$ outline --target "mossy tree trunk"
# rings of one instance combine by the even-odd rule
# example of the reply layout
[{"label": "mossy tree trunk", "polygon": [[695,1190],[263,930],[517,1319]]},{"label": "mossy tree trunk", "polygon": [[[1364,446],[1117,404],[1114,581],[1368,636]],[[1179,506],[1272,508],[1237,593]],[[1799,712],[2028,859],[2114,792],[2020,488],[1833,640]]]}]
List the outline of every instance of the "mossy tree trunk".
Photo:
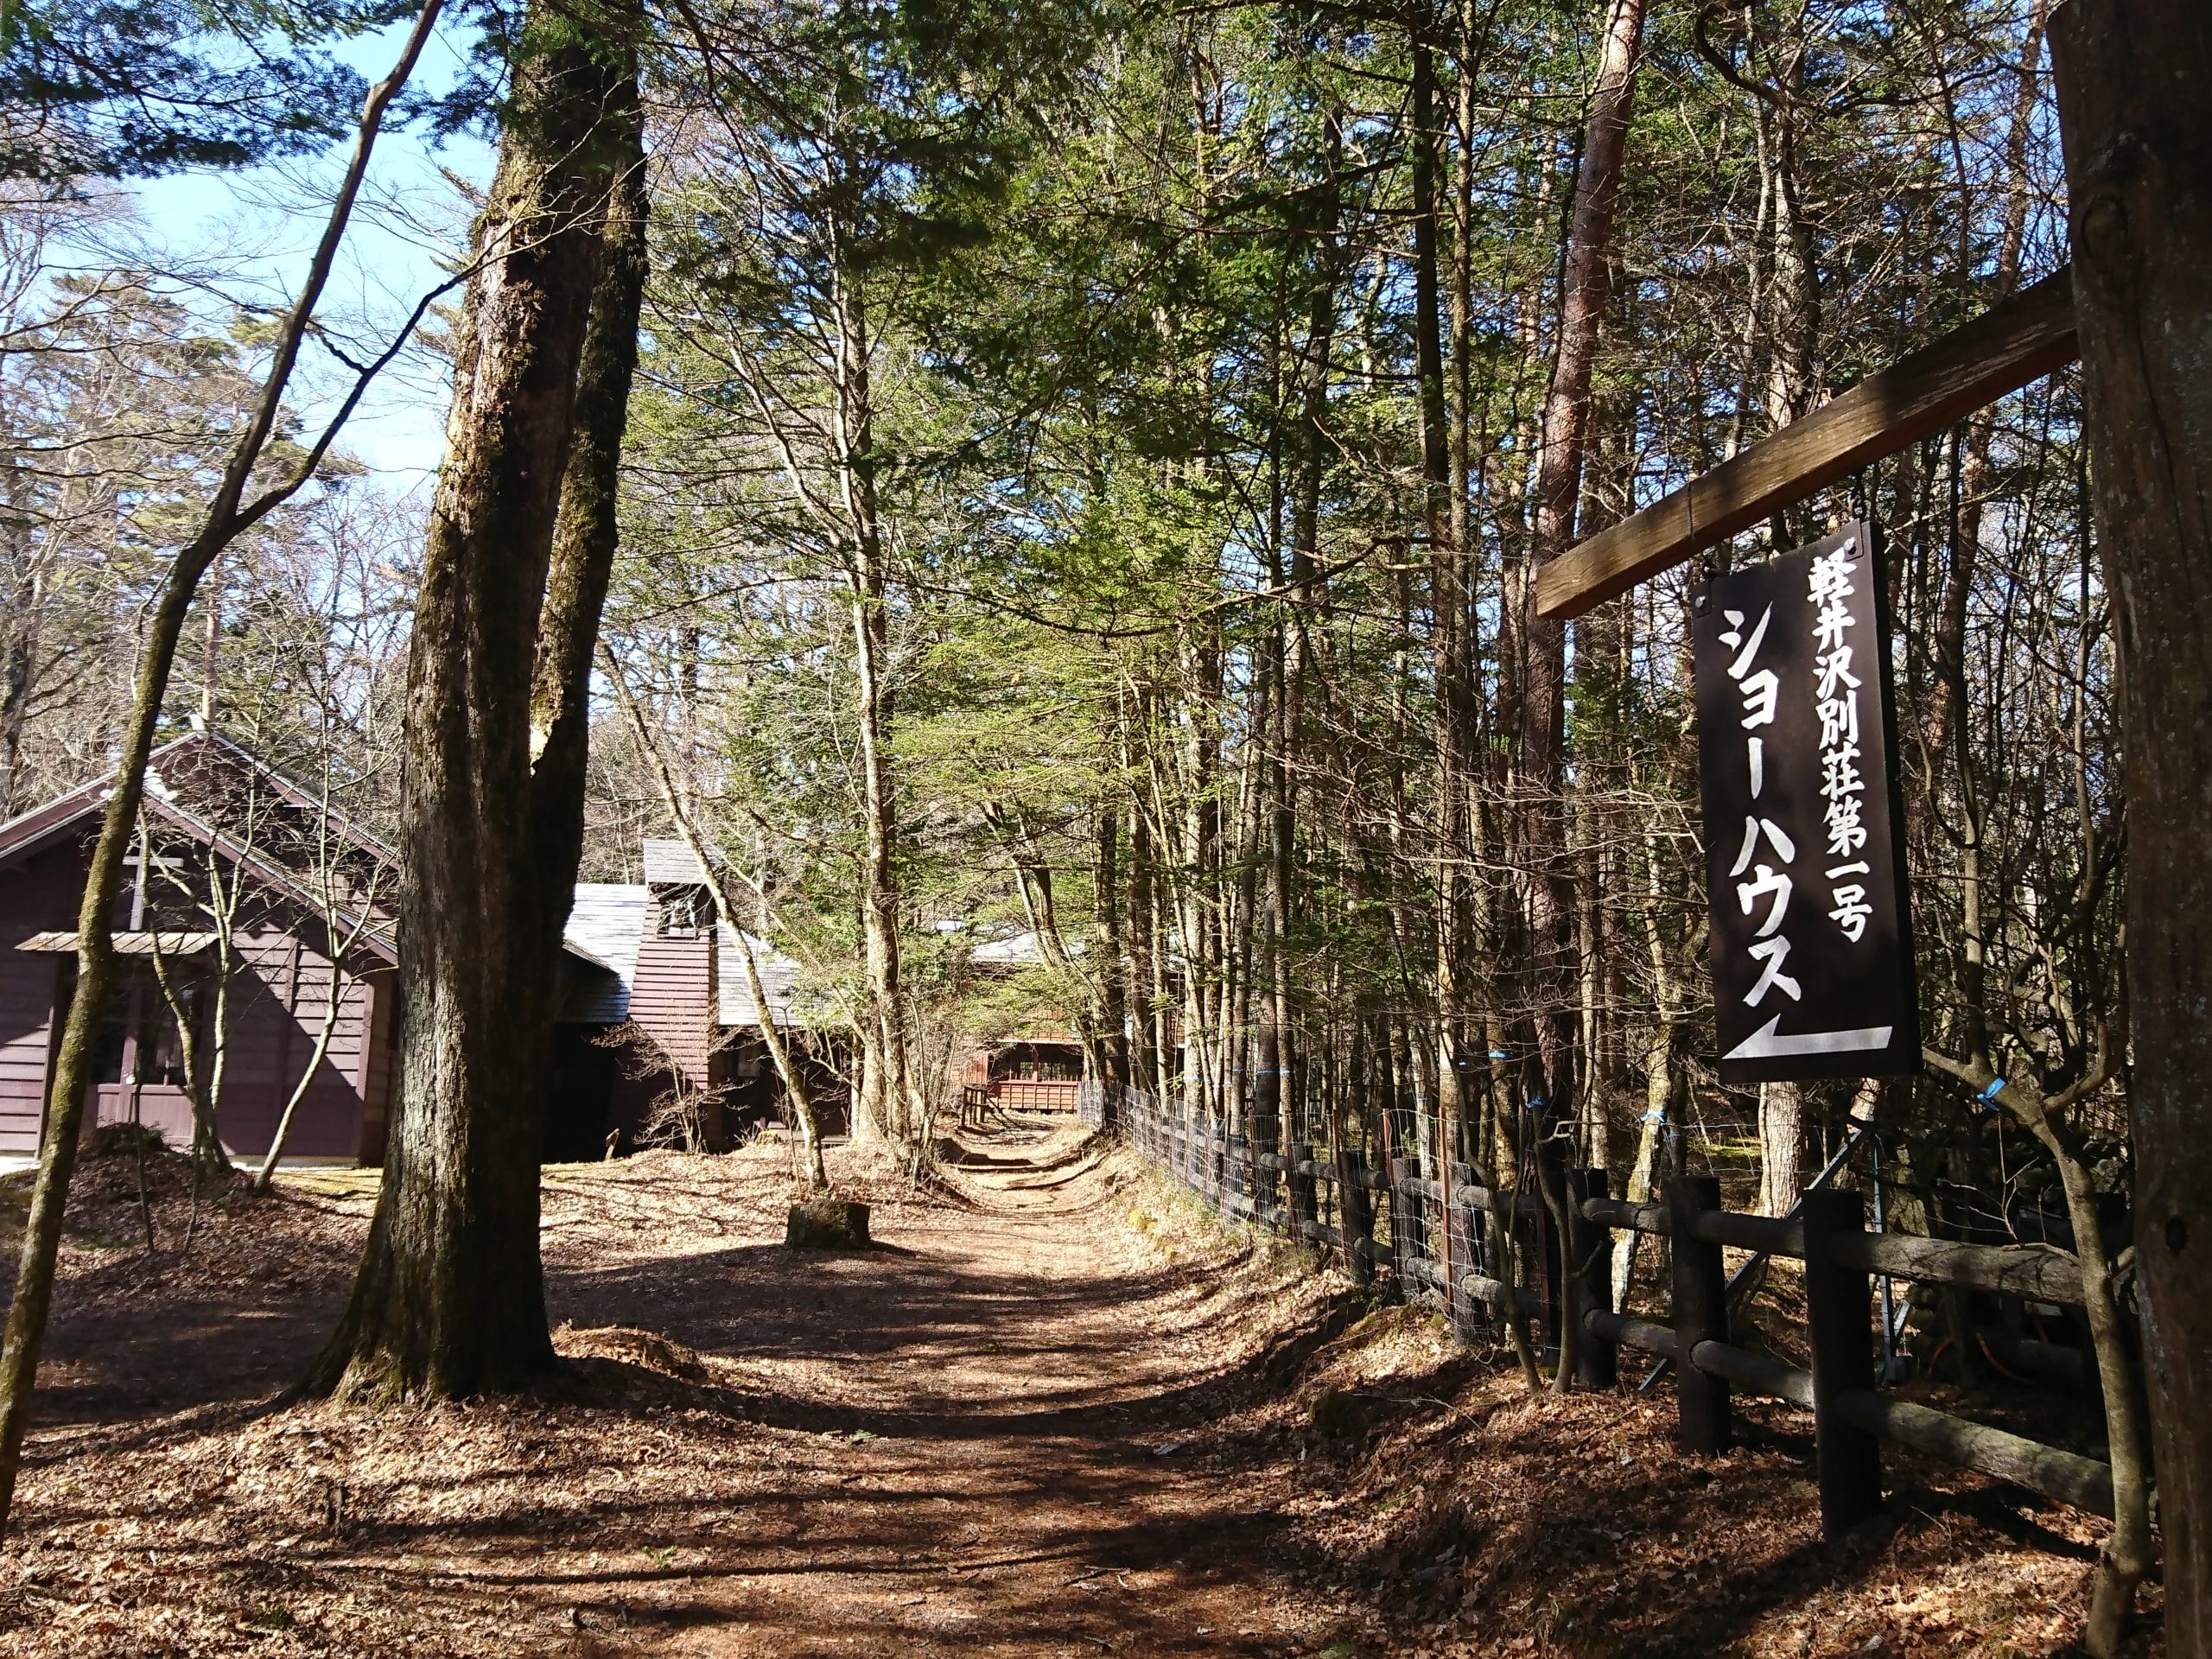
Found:
[{"label": "mossy tree trunk", "polygon": [[9,1518],[52,1296],[68,1190],[74,1167],[99,1028],[118,972],[112,931],[126,854],[136,834],[149,764],[187,613],[203,576],[221,551],[308,484],[371,381],[398,349],[396,344],[364,369],[321,435],[285,474],[271,481],[263,471],[298,359],[349,222],[386,113],[409,79],[442,13],[442,0],[425,0],[392,71],[372,87],[363,106],[350,158],[298,295],[275,329],[268,371],[204,515],[172,560],[144,626],[129,708],[118,741],[115,772],[80,899],[76,983],[48,1075],[39,1159],[23,1233],[17,1275],[0,1345],[0,1528]]},{"label": "mossy tree trunk", "polygon": [[538,1165],[561,949],[581,843],[588,675],[614,545],[613,484],[632,371],[644,265],[641,126],[632,22],[628,14],[563,12],[538,4],[525,16],[496,176],[478,232],[447,445],[425,556],[410,663],[400,899],[401,1096],[371,1236],[347,1310],[308,1383],[346,1397],[459,1396],[525,1386],[553,1367],[539,1252]]}]

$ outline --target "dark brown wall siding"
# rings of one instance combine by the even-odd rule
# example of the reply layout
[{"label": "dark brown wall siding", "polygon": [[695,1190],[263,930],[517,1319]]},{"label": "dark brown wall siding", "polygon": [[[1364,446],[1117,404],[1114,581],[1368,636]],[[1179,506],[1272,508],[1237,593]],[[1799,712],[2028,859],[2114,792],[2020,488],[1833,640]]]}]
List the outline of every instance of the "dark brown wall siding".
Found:
[{"label": "dark brown wall siding", "polygon": [[369,1037],[368,1069],[358,1154],[363,1163],[381,1165],[385,1153],[396,1073],[394,1046],[397,1034],[397,975],[387,971],[374,978],[374,1005]]},{"label": "dark brown wall siding", "polygon": [[673,1085],[671,1075],[664,1070],[645,1070],[646,1058],[632,1050],[624,1053],[613,1085],[608,1111],[608,1129],[618,1132],[620,1148],[632,1149],[644,1142],[654,1101],[670,1091]]},{"label": "dark brown wall siding", "polygon": [[[219,1108],[219,1133],[233,1154],[257,1157],[267,1150],[283,1106],[315,1049],[331,967],[327,958],[302,945],[294,972],[295,936],[321,938],[320,920],[282,912],[239,943],[240,967],[231,985],[225,1089]],[[0,1151],[35,1151],[47,1074],[54,998],[67,957],[14,948],[35,931],[72,930],[85,867],[86,843],[79,840],[0,870]],[[356,1159],[371,1141],[381,1154],[382,1123],[370,1127],[360,1084],[387,1087],[384,1051],[363,1028],[371,1000],[358,978],[346,988],[332,1041],[294,1121],[286,1155],[321,1159]],[[162,1128],[172,1146],[189,1143],[190,1109],[182,1090],[147,1084],[136,1092],[138,1120]],[[98,1088],[95,1110],[99,1122],[127,1121],[134,1109],[129,1086]],[[355,965],[389,983],[391,971],[371,957]]]},{"label": "dark brown wall siding", "polygon": [[631,996],[630,1018],[650,1033],[672,1061],[697,1083],[707,1082],[710,1021],[716,1012],[712,1007],[711,925],[703,925],[695,939],[665,938],[659,936],[659,902],[655,896],[645,906],[639,957]]},{"label": "dark brown wall siding", "polygon": [[76,848],[64,846],[0,870],[0,1152],[35,1152],[39,1143],[54,1001],[66,958],[54,954],[26,952],[14,948],[36,931],[73,928],[75,899],[81,888],[81,863]]}]

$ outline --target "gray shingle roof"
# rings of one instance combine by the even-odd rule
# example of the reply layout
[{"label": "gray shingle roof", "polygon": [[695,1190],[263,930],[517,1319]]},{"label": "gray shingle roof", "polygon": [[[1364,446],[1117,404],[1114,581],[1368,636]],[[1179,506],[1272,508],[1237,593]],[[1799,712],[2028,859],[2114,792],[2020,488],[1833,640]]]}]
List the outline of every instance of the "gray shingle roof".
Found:
[{"label": "gray shingle roof", "polygon": [[[581,884],[577,886],[565,941],[572,954],[604,964],[606,972],[592,972],[577,961],[577,981],[559,1016],[565,1022],[609,1025],[626,1021],[648,900],[648,887],[642,884]],[[716,929],[719,1020],[723,1026],[751,1028],[758,1023],[734,931],[725,923]],[[749,935],[772,1013],[780,1025],[791,1022],[800,975],[799,964],[759,938]],[[802,1024],[811,1019],[810,1010],[803,1001],[796,1016]]]},{"label": "gray shingle roof", "polygon": [[579,970],[576,983],[559,1016],[565,1022],[616,1025],[628,1019],[631,982],[634,978],[648,892],[644,884],[578,883],[564,941],[606,966],[605,974]]},{"label": "gray shingle roof", "polygon": [[680,839],[649,838],[642,840],[641,849],[645,881],[650,885],[702,885],[709,880],[686,842]]},{"label": "gray shingle roof", "polygon": [[[750,995],[744,963],[734,930],[725,922],[717,930],[719,1015],[721,1025],[752,1028],[757,1025],[757,1010]],[[772,1014],[780,1026],[792,1019],[792,1003],[800,973],[798,963],[775,950],[764,940],[748,934]]]},{"label": "gray shingle roof", "polygon": [[[970,952],[971,961],[976,965],[1002,967],[1043,966],[1048,960],[1038,935],[1033,931],[1024,931],[1009,935],[985,939],[975,944]],[[1084,942],[1080,939],[1070,942],[1067,948],[1071,955],[1082,955]]]}]

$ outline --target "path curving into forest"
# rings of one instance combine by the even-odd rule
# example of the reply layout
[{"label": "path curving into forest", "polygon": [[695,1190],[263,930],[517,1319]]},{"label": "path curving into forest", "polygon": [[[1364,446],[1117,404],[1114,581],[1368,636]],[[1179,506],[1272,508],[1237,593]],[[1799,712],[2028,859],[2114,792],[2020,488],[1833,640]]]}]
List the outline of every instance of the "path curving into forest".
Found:
[{"label": "path curving into forest", "polygon": [[0,1554],[0,1656],[202,1653],[505,1656],[1278,1655],[1322,1651],[1337,1627],[1287,1575],[1287,1518],[1243,1475],[1293,1453],[1224,1423],[1288,1376],[1332,1317],[1323,1283],[1287,1251],[1218,1230],[1070,1120],[1033,1116],[944,1144],[943,1179],[918,1192],[881,1157],[833,1147],[840,1189],[873,1200],[875,1249],[794,1254],[781,1243],[791,1157],[772,1139],[722,1158],[664,1154],[545,1171],[543,1256],[563,1375],[540,1396],[379,1411],[296,1400],[288,1392],[335,1318],[366,1226],[375,1173],[299,1174],[268,1201],[237,1196],[201,1204],[191,1255],[179,1251],[189,1199],[176,1170],[156,1170],[156,1253],[139,1248],[135,1169],[96,1159],[86,1169],[11,1549]]},{"label": "path curving into forest", "polygon": [[289,1392],[338,1314],[367,1228],[375,1173],[298,1173],[271,1199],[217,1192],[193,1210],[181,1159],[150,1168],[157,1249],[145,1250],[130,1161],[96,1154],[82,1168],[16,1521],[0,1553],[0,1659],[168,1659],[175,1654],[477,1659],[958,1655],[1006,1659],[1098,1654],[1332,1659],[1744,1655],[1755,1659],[2060,1651],[2071,1637],[2095,1525],[1942,1466],[1895,1465],[1901,1487],[1884,1521],[1833,1545],[1820,1536],[1802,1421],[1747,1401],[1745,1446],[1723,1460],[1681,1457],[1669,1401],[1632,1393],[1532,1398],[1496,1356],[1462,1349],[1421,1308],[1363,1308],[1307,1252],[1206,1219],[1189,1198],[1064,1119],[1020,1118],[945,1147],[943,1180],[917,1191],[883,1155],[832,1148],[840,1190],[871,1201],[877,1249],[795,1255],[781,1241],[796,1170],[789,1146],[770,1139],[725,1157],[663,1153],[544,1171],[543,1249],[561,1375],[535,1395],[371,1410],[299,1400]]},{"label": "path curving into forest", "polygon": [[[1169,1243],[1093,1139],[1064,1120],[1020,1118],[948,1147],[947,1178],[957,1201],[878,1223],[884,1249],[861,1255],[765,1262],[759,1303],[744,1297],[674,1332],[692,1346],[711,1350],[721,1319],[760,1319],[785,1343],[783,1408],[761,1414],[804,1435],[784,1462],[774,1527],[747,1529],[743,1570],[696,1582],[690,1625],[657,1642],[652,1651],[699,1656],[901,1655],[1279,1654],[1316,1650],[1328,1618],[1288,1581],[1281,1517],[1225,1471],[1207,1430],[1230,1402],[1283,1372],[1304,1345],[1281,1315],[1318,1311],[1309,1297],[1277,1300],[1242,1255],[1186,1255]],[[1253,1340],[1253,1316],[1264,1301],[1273,1317]]]}]

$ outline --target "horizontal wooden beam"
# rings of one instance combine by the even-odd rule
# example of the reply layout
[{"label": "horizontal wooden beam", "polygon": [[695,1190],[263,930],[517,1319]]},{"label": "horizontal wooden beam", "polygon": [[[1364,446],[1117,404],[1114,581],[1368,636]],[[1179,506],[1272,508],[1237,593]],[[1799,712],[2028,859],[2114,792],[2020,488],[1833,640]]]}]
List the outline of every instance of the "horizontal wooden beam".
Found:
[{"label": "horizontal wooden beam", "polygon": [[1952,423],[2074,359],[2077,353],[2070,268],[2063,268],[1899,362],[1870,376],[1824,405],[1640,512],[1577,544],[1538,573],[1538,609],[1544,617],[1573,617],[1776,513],[1783,507]]},{"label": "horizontal wooden beam", "polygon": [[[2110,1465],[1906,1401],[1861,1389],[1845,1390],[1835,1398],[1839,1415],[1865,1432],[2100,1515],[2111,1516],[2113,1501]],[[1689,1357],[1694,1368],[1751,1390],[1785,1400],[1808,1409],[1815,1408],[1812,1373],[1773,1357],[1714,1340],[1698,1342]],[[1680,1362],[1680,1338],[1671,1328],[1598,1308],[1584,1313],[1583,1332],[1592,1339],[1636,1347]]]},{"label": "horizontal wooden beam", "polygon": [[1497,1314],[1517,1314],[1539,1319],[1547,1312],[1543,1297],[1536,1293],[1474,1273],[1463,1276],[1459,1281],[1461,1290]]},{"label": "horizontal wooden beam", "polygon": [[2078,1261],[2073,1255],[2037,1245],[1990,1246],[1894,1233],[1835,1235],[1829,1242],[1829,1255],[1840,1266],[1924,1282],[1948,1284],[2049,1303],[2080,1306],[2084,1300]]},{"label": "horizontal wooden beam", "polygon": [[[2078,1260],[2065,1252],[2034,1245],[1995,1246],[1896,1233],[1852,1232],[1830,1236],[1827,1255],[1837,1265],[1897,1278],[1965,1287],[2036,1301],[2080,1306],[2083,1300]],[[1706,1242],[1802,1259],[1805,1249],[1802,1223],[1796,1220],[1758,1217],[1727,1211],[1700,1211],[1694,1217],[1691,1231]],[[1590,1198],[1580,1206],[1583,1217],[1598,1225],[1669,1235],[1675,1230],[1673,1217],[1664,1205]]]},{"label": "horizontal wooden beam", "polygon": [[1861,1389],[1842,1392],[1835,1400],[1839,1414],[1854,1426],[1875,1435],[2108,1518],[2113,1513],[2110,1465],[1908,1402]]}]

